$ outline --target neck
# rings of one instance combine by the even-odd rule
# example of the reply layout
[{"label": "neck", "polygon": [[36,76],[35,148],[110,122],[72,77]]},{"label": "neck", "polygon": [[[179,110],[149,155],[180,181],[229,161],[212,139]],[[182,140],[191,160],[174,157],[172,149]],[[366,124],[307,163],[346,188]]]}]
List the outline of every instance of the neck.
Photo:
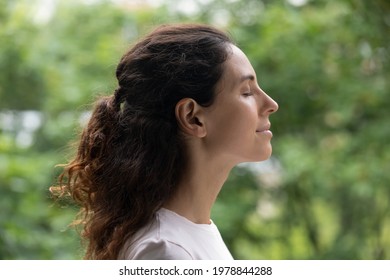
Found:
[{"label": "neck", "polygon": [[186,218],[195,223],[202,224],[210,224],[210,218],[212,207],[217,197],[233,166],[217,162],[208,156],[202,156],[198,154],[188,158],[194,159],[188,165],[176,189],[177,189],[176,193],[168,200],[164,207]]}]

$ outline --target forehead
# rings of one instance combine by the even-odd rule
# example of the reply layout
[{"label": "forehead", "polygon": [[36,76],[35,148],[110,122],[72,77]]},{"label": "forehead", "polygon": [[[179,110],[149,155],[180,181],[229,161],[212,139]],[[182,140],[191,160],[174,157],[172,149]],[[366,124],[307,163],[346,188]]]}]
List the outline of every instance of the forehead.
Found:
[{"label": "forehead", "polygon": [[233,86],[238,85],[244,81],[249,79],[250,80],[255,80],[256,76],[255,72],[249,60],[242,50],[235,46],[231,44],[230,50],[230,54],[229,58],[225,61],[224,66],[224,71],[222,76],[221,81],[225,86]]}]

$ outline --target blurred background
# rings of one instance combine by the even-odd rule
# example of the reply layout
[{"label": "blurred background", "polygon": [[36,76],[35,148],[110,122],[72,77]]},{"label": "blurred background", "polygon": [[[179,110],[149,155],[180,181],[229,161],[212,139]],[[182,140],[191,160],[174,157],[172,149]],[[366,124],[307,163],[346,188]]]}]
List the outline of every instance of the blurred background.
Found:
[{"label": "blurred background", "polygon": [[65,163],[73,155],[69,143],[75,139],[89,115],[90,105],[97,96],[112,93],[116,86],[114,71],[121,55],[135,40],[161,23],[182,22],[204,22],[228,31],[250,59],[257,73],[260,86],[280,104],[280,110],[271,117],[273,134],[273,157],[266,162],[240,165],[233,170],[213,210],[213,217],[235,259],[390,259],[390,63],[390,2],[386,0],[152,0],[147,1],[125,0],[0,0],[0,259],[80,259],[84,254],[76,231],[69,226],[78,208],[67,201],[53,202],[48,190],[61,170],[56,164]]}]

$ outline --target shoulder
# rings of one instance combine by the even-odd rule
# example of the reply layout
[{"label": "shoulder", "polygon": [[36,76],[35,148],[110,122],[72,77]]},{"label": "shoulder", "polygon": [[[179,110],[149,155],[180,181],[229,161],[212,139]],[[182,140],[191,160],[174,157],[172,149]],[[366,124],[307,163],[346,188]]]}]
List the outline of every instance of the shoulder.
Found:
[{"label": "shoulder", "polygon": [[179,245],[172,242],[165,240],[161,239],[147,242],[142,242],[138,244],[134,247],[132,251],[132,255],[131,259],[136,260],[191,260],[193,259],[190,253],[186,249]]},{"label": "shoulder", "polygon": [[[159,211],[152,222],[137,232],[137,234],[126,243],[119,258],[134,260],[189,260],[193,259],[192,255],[189,251],[185,243],[181,242],[182,239],[178,231],[180,227],[168,219]],[[172,228],[177,229],[172,231]]]}]

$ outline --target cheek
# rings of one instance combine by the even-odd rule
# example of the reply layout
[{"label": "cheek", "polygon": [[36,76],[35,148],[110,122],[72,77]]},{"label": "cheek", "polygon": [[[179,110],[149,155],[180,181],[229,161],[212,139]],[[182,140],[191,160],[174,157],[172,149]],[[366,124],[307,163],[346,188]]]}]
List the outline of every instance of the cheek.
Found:
[{"label": "cheek", "polygon": [[256,128],[257,122],[257,113],[256,109],[252,106],[243,106],[247,104],[239,104],[242,106],[226,107],[223,113],[223,117],[219,119],[217,130],[226,137],[232,138],[231,140],[235,139],[239,140],[244,138],[247,136],[251,136],[255,135]]},{"label": "cheek", "polygon": [[258,118],[257,109],[254,102],[248,101],[250,102],[244,102],[240,103],[240,106],[237,106],[236,110],[233,112],[231,112],[232,117],[232,121],[238,129],[254,133],[258,122]]}]

